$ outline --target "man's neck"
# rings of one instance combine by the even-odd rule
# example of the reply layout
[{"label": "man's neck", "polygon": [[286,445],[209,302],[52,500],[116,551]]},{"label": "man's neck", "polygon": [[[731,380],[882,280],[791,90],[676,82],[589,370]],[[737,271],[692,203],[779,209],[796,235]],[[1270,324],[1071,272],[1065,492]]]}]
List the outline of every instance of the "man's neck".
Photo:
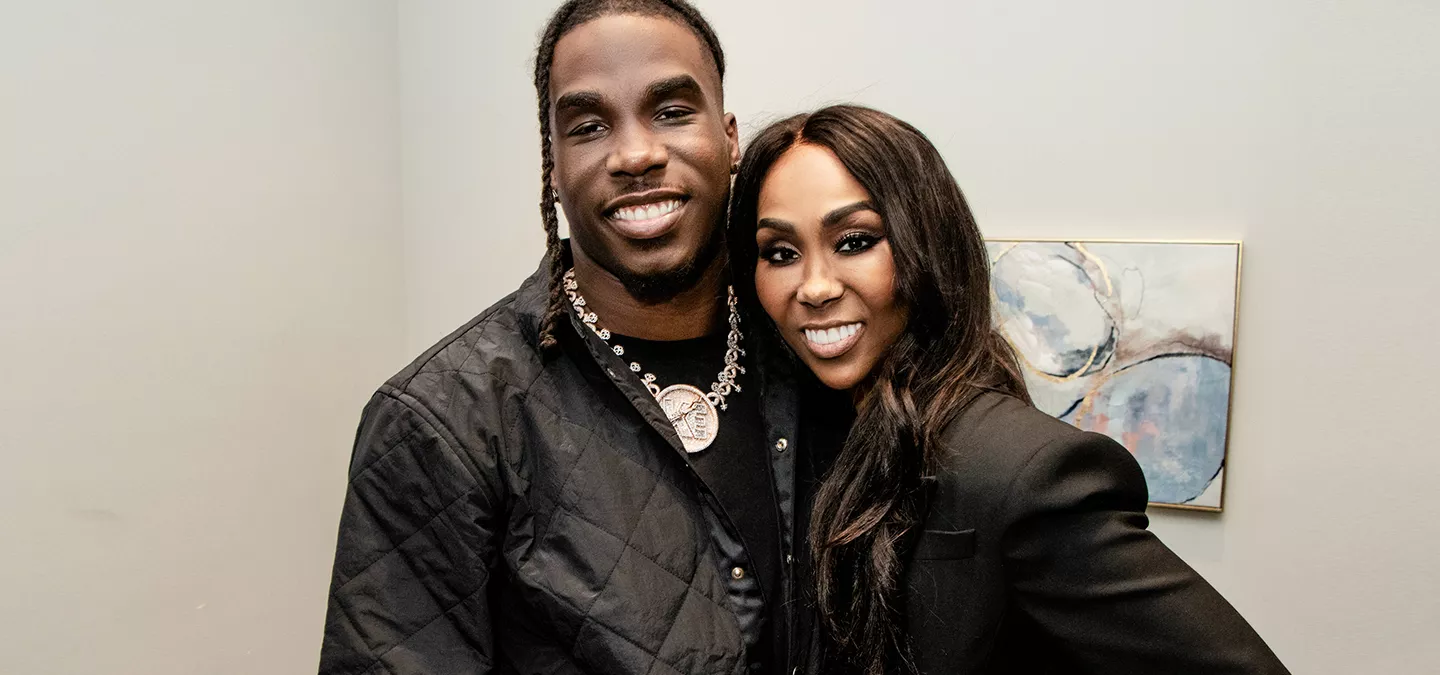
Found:
[{"label": "man's neck", "polygon": [[710,334],[725,319],[720,313],[725,306],[723,283],[724,261],[717,258],[704,273],[695,285],[664,301],[648,303],[637,300],[619,279],[593,262],[577,250],[574,256],[575,276],[588,307],[600,317],[600,325],[618,334],[646,340],[667,341],[690,339]]}]

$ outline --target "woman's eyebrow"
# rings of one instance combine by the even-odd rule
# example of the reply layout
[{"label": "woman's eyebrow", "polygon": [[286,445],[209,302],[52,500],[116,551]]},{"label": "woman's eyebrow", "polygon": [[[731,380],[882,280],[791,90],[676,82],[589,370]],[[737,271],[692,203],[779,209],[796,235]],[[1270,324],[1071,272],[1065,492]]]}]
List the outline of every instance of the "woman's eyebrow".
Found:
[{"label": "woman's eyebrow", "polygon": [[867,200],[853,203],[849,205],[837,208],[827,213],[821,220],[822,227],[831,227],[838,223],[848,216],[854,213],[867,210],[875,213],[875,209],[872,203]]},{"label": "woman's eyebrow", "polygon": [[773,229],[788,234],[793,234],[797,231],[795,225],[787,221],[775,218],[763,218],[758,221],[757,229]]}]

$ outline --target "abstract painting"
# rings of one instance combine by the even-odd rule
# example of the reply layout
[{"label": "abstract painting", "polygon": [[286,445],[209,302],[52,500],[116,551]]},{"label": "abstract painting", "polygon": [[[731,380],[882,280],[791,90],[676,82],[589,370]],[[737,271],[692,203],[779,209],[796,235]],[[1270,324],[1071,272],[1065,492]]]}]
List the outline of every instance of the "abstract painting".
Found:
[{"label": "abstract painting", "polygon": [[1086,242],[989,240],[988,244],[997,326],[1017,352],[1032,399],[1040,409],[1079,428],[1108,435],[1133,452],[1146,477],[1151,504],[1218,511],[1222,506],[1241,251],[1240,243]]}]

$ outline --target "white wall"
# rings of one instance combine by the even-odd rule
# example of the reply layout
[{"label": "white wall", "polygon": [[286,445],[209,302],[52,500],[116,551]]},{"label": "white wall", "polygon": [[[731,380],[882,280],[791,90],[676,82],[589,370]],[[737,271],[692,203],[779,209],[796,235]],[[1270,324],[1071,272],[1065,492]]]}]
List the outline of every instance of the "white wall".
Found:
[{"label": "white wall", "polygon": [[0,656],[0,672],[17,675],[314,673],[349,450],[360,408],[374,387],[404,363],[398,185],[396,7],[384,0],[131,0],[0,1]]},{"label": "white wall", "polygon": [[[351,434],[367,394],[409,357],[516,286],[542,253],[530,52],[551,3],[456,0],[134,0],[0,0],[0,536],[0,648],[6,673],[296,673],[313,671]],[[1440,457],[1420,442],[1433,382],[1440,202],[1440,44],[1431,38],[1440,10],[1414,2],[1139,2],[913,2],[701,0],[730,52],[729,102],[747,134],[781,114],[845,99],[880,106],[916,123],[943,149],[989,235],[1025,237],[1241,238],[1247,246],[1226,514],[1155,513],[1155,530],[1241,608],[1296,673],[1423,672],[1440,659],[1440,583],[1433,572],[1440,507],[1429,491]]]},{"label": "white wall", "polygon": [[[1440,575],[1434,574],[1440,506],[1431,489],[1440,461],[1420,432],[1432,419],[1439,274],[1433,261],[1440,247],[1440,77],[1440,8],[1418,2],[1150,1],[863,2],[859,0],[700,0],[729,52],[728,102],[747,134],[779,115],[833,101],[856,100],[893,112],[924,129],[945,153],[987,233],[994,236],[1243,239],[1246,247],[1226,514],[1217,516],[1154,511],[1155,530],[1235,603],[1296,673],[1425,672],[1440,658]],[[471,3],[453,0],[401,4],[401,33],[409,347],[419,350],[518,285],[544,248],[535,208],[539,153],[528,62],[550,3]]]},{"label": "white wall", "polygon": [[417,354],[512,290],[538,266],[545,241],[538,210],[540,198],[539,136],[532,76],[534,41],[553,7],[551,2],[476,2],[472,0],[427,0],[399,3],[401,143],[408,347]]}]

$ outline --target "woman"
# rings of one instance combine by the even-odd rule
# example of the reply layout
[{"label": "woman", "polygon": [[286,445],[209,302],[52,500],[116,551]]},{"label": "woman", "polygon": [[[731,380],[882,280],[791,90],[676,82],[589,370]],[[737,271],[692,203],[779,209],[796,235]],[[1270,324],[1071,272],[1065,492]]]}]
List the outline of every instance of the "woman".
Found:
[{"label": "woman", "polygon": [[743,159],[734,190],[729,241],[739,289],[768,312],[778,333],[825,386],[850,393],[856,421],[818,490],[809,532],[825,672],[1014,673],[1285,673],[1283,666],[1248,625],[1213,589],[1146,530],[1146,485],[1138,465],[1124,448],[1104,436],[1079,431],[1032,408],[1014,355],[992,326],[987,255],[968,206],[938,152],[918,130],[882,112],[854,106],[836,106],[777,122],[758,135]]}]

